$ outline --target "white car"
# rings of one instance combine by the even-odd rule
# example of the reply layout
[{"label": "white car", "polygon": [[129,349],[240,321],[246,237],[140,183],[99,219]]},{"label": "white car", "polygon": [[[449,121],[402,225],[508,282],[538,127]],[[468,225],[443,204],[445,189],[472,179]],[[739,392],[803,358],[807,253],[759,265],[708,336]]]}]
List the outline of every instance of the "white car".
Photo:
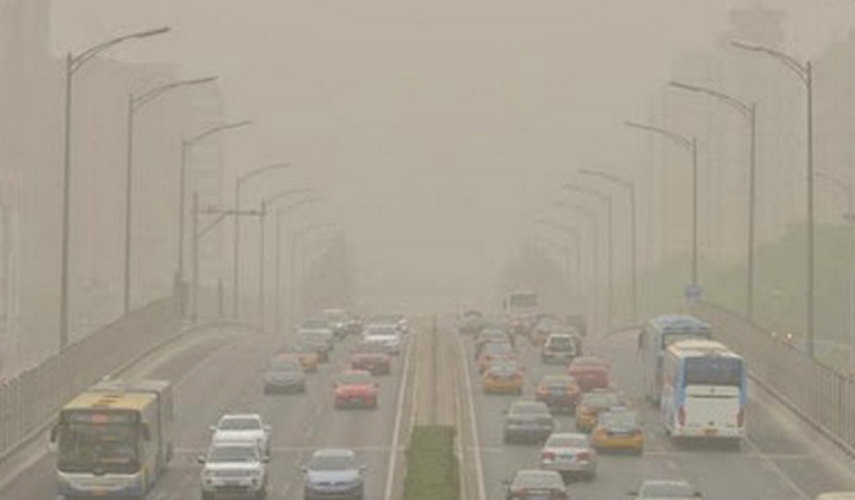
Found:
[{"label": "white car", "polygon": [[630,492],[630,496],[638,499],[655,500],[702,500],[702,494],[694,489],[688,482],[679,480],[645,480],[640,486],[638,490]]},{"label": "white car", "polygon": [[587,479],[593,479],[597,472],[597,455],[591,444],[587,435],[579,433],[552,433],[546,442],[541,452],[541,469],[558,471],[566,480],[572,475],[580,475]]},{"label": "white car", "polygon": [[401,349],[401,334],[399,330],[393,326],[383,325],[371,325],[363,332],[363,342],[374,342],[379,343],[385,347],[390,354],[399,354]]},{"label": "white car", "polygon": [[212,444],[220,443],[249,442],[256,445],[264,456],[270,457],[271,445],[271,429],[269,425],[266,425],[260,415],[256,414],[227,414],[220,419],[217,425],[211,427],[211,431],[213,431]]},{"label": "white car", "polygon": [[239,497],[247,497],[261,499],[266,497],[268,484],[267,465],[269,458],[262,455],[258,447],[250,442],[216,442],[211,445],[206,455],[198,459],[203,465],[201,476],[201,496],[203,500],[212,500],[218,496]]}]

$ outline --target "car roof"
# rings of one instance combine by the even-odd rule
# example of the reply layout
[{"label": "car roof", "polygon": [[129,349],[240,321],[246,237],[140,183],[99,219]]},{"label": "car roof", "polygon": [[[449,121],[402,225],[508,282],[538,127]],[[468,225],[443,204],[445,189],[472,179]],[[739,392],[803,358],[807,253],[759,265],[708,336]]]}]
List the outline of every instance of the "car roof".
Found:
[{"label": "car roof", "polygon": [[263,420],[259,414],[253,414],[245,413],[239,414],[226,414],[222,416],[220,420],[235,419],[250,419]]}]

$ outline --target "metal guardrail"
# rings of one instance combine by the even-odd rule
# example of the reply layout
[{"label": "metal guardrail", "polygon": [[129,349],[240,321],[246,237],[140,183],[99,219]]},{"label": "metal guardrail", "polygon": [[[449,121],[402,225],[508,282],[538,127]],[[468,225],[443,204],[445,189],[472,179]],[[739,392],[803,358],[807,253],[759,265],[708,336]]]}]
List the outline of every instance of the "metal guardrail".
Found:
[{"label": "metal guardrail", "polygon": [[712,303],[699,302],[691,305],[692,313],[713,325],[715,337],[746,358],[752,379],[770,392],[773,396],[844,450],[851,456],[855,456],[855,378],[811,359],[802,352],[761,326],[751,322],[742,316]]},{"label": "metal guardrail", "polygon": [[144,307],[134,311],[68,347],[65,351],[49,358],[37,366],[0,385],[0,458],[23,442],[73,396],[91,385],[106,374],[112,373],[137,354],[167,338],[181,326],[181,298],[169,297],[152,302]]}]

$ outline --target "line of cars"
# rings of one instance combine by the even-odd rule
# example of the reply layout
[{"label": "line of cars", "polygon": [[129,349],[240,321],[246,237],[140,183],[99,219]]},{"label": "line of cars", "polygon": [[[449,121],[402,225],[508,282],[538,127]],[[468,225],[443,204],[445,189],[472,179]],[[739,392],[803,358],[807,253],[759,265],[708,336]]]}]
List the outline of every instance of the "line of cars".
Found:
[{"label": "line of cars", "polygon": [[[644,449],[644,434],[641,420],[624,395],[613,383],[608,363],[596,356],[583,356],[582,336],[571,324],[554,315],[545,315],[531,325],[526,336],[530,344],[540,350],[540,361],[545,366],[557,366],[556,371],[545,374],[534,387],[534,400],[513,401],[504,413],[503,441],[507,444],[542,444],[539,468],[518,470],[512,479],[505,482],[507,500],[528,500],[533,499],[556,500],[568,498],[567,484],[577,478],[592,480],[597,476],[598,455],[605,452],[626,451],[641,455]],[[519,337],[511,334],[511,327],[489,326],[482,319],[480,331],[471,313],[463,316],[459,329],[461,334],[475,334],[474,351],[479,371],[482,375],[482,388],[485,393],[523,394],[525,369],[520,362],[516,347]],[[672,481],[653,481],[643,483],[633,495],[643,499],[658,494],[688,494],[692,499],[698,495],[688,484]],[[560,415],[572,415],[575,429],[571,431],[559,431],[555,418]]]},{"label": "line of cars", "polygon": [[[406,318],[398,313],[376,316],[366,322],[342,310],[331,309],[322,311],[302,321],[288,345],[270,359],[262,376],[264,394],[303,393],[307,392],[307,374],[319,371],[321,365],[329,362],[338,345],[355,336],[360,337],[350,347],[347,360],[348,366],[334,376],[333,405],[335,409],[378,407],[380,384],[374,376],[392,374],[393,357],[400,353],[404,345],[403,336],[410,331]],[[211,428],[212,434],[207,453],[197,458],[203,467],[201,473],[201,496],[203,500],[219,498],[266,498],[268,491],[268,465],[271,459],[272,428],[257,414],[226,414]],[[363,500],[366,467],[358,465],[355,451],[345,448],[326,448],[315,451],[302,470],[305,500],[332,499]]]}]

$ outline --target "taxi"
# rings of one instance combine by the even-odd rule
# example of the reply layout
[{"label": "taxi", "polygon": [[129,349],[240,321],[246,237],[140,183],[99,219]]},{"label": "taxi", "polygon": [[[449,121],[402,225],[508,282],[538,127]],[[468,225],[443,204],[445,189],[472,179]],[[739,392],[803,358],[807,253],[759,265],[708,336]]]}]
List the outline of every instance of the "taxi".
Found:
[{"label": "taxi", "polygon": [[305,372],[316,372],[320,361],[319,359],[319,355],[315,347],[306,343],[297,343],[288,351],[297,357]]},{"label": "taxi", "polygon": [[612,389],[595,389],[594,391],[583,394],[579,403],[576,408],[575,421],[576,429],[581,432],[591,432],[598,424],[599,415],[615,407],[622,407],[627,406],[621,393]]},{"label": "taxi", "polygon": [[483,392],[490,394],[522,394],[524,383],[524,371],[517,361],[500,359],[494,362],[486,369],[482,377],[482,386]]},{"label": "taxi", "polygon": [[629,451],[639,455],[643,453],[645,441],[642,425],[637,412],[626,407],[617,407],[604,412],[599,416],[598,423],[591,435],[591,441],[594,448],[601,452],[608,451]]}]

